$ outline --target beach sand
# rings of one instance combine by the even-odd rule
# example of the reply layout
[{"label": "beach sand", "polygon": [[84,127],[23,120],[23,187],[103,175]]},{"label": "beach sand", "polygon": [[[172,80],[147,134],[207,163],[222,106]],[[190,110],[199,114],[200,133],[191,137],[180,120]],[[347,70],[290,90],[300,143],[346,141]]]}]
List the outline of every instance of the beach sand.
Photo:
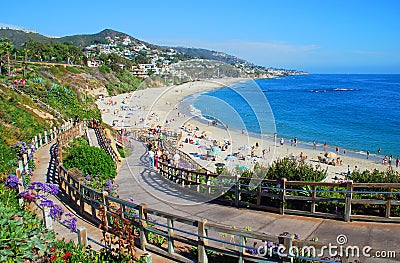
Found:
[{"label": "beach sand", "polygon": [[[346,155],[342,151],[332,159],[340,158],[341,165],[329,165],[318,162],[318,157],[322,157],[325,153],[322,145],[317,145],[317,149],[302,148],[291,145],[287,139],[282,147],[279,142],[280,138],[278,133],[276,143],[272,137],[262,139],[255,136],[250,136],[245,132],[224,127],[220,123],[216,126],[206,122],[200,122],[189,114],[184,114],[191,109],[183,109],[179,106],[184,99],[190,95],[224,87],[232,83],[247,80],[243,79],[227,78],[214,80],[190,82],[177,86],[145,89],[125,94],[100,99],[96,102],[102,113],[103,121],[117,129],[138,129],[160,125],[172,131],[182,132],[181,150],[193,156],[195,160],[208,169],[214,171],[217,163],[222,163],[229,169],[233,169],[238,166],[242,168],[247,167],[252,168],[255,162],[267,165],[277,159],[285,157],[300,159],[301,153],[306,162],[315,166],[320,165],[321,169],[327,169],[328,173],[326,181],[344,180],[344,174],[357,168],[361,171],[368,169],[386,170],[388,166],[382,165],[381,161],[353,157]],[[229,140],[229,145],[226,150],[215,154],[215,161],[201,159],[199,156],[206,155],[207,149],[216,144],[225,145]],[[185,143],[186,138],[193,143]],[[399,171],[399,168],[394,168]]]}]

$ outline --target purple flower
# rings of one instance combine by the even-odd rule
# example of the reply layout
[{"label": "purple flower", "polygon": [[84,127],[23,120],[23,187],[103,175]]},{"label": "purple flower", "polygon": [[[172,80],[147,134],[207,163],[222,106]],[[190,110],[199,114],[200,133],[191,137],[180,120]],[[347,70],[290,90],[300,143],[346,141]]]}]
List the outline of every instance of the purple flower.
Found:
[{"label": "purple flower", "polygon": [[21,185],[17,176],[13,174],[9,174],[6,179],[5,183],[5,187],[7,188],[14,189],[18,189],[18,185]]},{"label": "purple flower", "polygon": [[50,207],[50,208],[56,205],[54,203],[52,200],[46,198],[42,198],[41,201],[40,206],[46,207]]},{"label": "purple flower", "polygon": [[50,217],[54,219],[61,218],[61,216],[63,213],[64,212],[61,206],[57,205],[55,205],[50,208]]},{"label": "purple flower", "polygon": [[32,195],[31,192],[27,191],[26,191],[19,193],[19,196],[23,198],[28,202],[30,202],[28,203],[34,202],[36,201],[38,197],[36,195]]},{"label": "purple flower", "polygon": [[71,231],[72,232],[77,232],[77,228],[76,224],[77,222],[77,218],[72,215],[74,214],[68,213],[65,215],[70,218],[64,220],[63,223],[67,225],[67,226]]},{"label": "purple flower", "polygon": [[44,183],[44,184],[40,182],[32,182],[32,184],[27,188],[33,190],[34,190],[38,192],[42,191],[46,193],[52,194],[53,195],[57,195],[58,193],[59,188],[58,185],[49,183]]}]

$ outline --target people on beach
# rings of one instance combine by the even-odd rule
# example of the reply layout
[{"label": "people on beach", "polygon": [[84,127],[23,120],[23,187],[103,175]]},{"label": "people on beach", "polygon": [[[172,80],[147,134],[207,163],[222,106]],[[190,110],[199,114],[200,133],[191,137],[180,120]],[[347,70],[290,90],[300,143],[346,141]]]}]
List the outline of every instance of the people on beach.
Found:
[{"label": "people on beach", "polygon": [[280,141],[280,145],[283,146],[284,144],[284,138],[281,138]]},{"label": "people on beach", "polygon": [[396,159],[396,168],[399,167],[399,163],[400,161],[398,157]]},{"label": "people on beach", "polygon": [[327,150],[327,142],[324,142],[324,145],[323,145],[325,153]]},{"label": "people on beach", "polygon": [[313,149],[316,150],[317,144],[316,140],[314,140],[313,143]]},{"label": "people on beach", "polygon": [[370,152],[368,150],[366,153],[366,159],[369,159]]}]

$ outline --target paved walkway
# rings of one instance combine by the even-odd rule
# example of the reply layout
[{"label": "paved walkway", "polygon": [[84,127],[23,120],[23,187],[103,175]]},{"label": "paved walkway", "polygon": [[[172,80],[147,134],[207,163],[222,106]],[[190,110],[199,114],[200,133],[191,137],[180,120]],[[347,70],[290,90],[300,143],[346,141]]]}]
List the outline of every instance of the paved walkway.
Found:
[{"label": "paved walkway", "polygon": [[[56,162],[54,152],[56,149],[56,143],[51,143],[39,149],[36,155],[37,161],[36,167],[32,181],[42,182],[44,183],[46,182],[58,184],[58,173],[56,167]],[[74,213],[78,219],[77,223],[77,227],[86,227],[88,232],[88,236],[96,240],[101,240],[102,236],[101,232],[98,228],[94,226],[89,222],[82,218],[78,216],[68,204],[68,200],[60,194],[57,196],[51,196],[48,198],[53,200],[55,204],[60,205],[63,209],[65,213]],[[66,241],[72,240],[76,243],[78,243],[77,233],[72,233],[69,229],[57,222],[53,220],[53,228],[59,239],[65,238]],[[89,241],[89,243],[93,248],[97,249],[101,248],[101,247]],[[42,213],[37,213],[40,215]]]},{"label": "paved walkway", "polygon": [[97,139],[96,134],[94,129],[88,128],[87,130],[87,134],[89,138],[88,137],[90,144],[90,146],[100,147],[99,143]]},{"label": "paved walkway", "polygon": [[[343,234],[347,236],[349,245],[357,245],[362,248],[367,245],[380,250],[392,250],[399,251],[400,224],[386,223],[352,222],[347,223],[341,221],[318,218],[276,214],[226,206],[204,202],[205,200],[197,194],[181,187],[163,178],[152,169],[147,166],[148,158],[145,146],[141,142],[133,141],[133,154],[124,160],[118,171],[116,180],[119,185],[119,194],[122,199],[133,198],[134,203],[145,203],[147,207],[197,220],[204,218],[211,222],[225,225],[230,227],[235,226],[242,229],[246,226],[250,226],[252,231],[264,232],[276,235],[286,232],[298,235],[301,240],[308,240],[317,236],[320,242],[336,244],[337,235]],[[362,262],[391,262],[386,259],[381,260],[376,259],[363,259]]]},{"label": "paved walkway", "polygon": [[[317,236],[320,242],[336,244],[336,237],[340,234],[345,234],[348,239],[348,245],[369,246],[381,250],[392,250],[399,251],[398,245],[400,233],[400,225],[387,223],[345,222],[334,220],[277,214],[237,208],[210,203],[201,195],[181,187],[163,178],[155,170],[148,168],[148,158],[145,146],[141,142],[133,141],[133,154],[124,160],[120,166],[116,180],[119,185],[119,194],[122,199],[133,198],[134,203],[144,203],[149,207],[161,211],[197,220],[206,219],[210,222],[221,224],[230,227],[234,226],[239,229],[249,225],[254,232],[264,232],[274,235],[278,235],[284,232],[296,234],[303,240],[308,240]],[[37,166],[32,181],[49,182],[57,182],[58,176],[55,168],[54,155],[55,145],[52,143],[38,150],[37,157]],[[63,238],[77,242],[77,235],[58,223],[54,223],[53,227],[59,238]],[[88,230],[89,237],[101,241],[102,235],[98,229],[82,218],[78,217],[77,226],[85,226]],[[52,198],[54,202],[62,206],[65,211],[73,212],[71,208],[62,201],[67,201],[61,196]],[[378,259],[362,259],[362,262],[393,262],[386,259]],[[153,262],[173,262],[157,257],[153,257]],[[93,243],[88,243],[96,247]]]},{"label": "paved walkway", "polygon": [[[36,155],[36,167],[32,181],[43,182],[43,183],[48,182],[58,184],[58,172],[57,172],[54,152],[56,149],[56,144],[53,142],[39,149]],[[101,231],[95,226],[88,221],[78,215],[68,204],[68,199],[60,194],[57,196],[50,196],[49,199],[53,200],[54,203],[61,206],[65,213],[73,213],[78,218],[77,227],[86,227],[89,239],[90,238],[100,242],[103,236]],[[58,239],[64,239],[67,241],[71,240],[78,244],[78,238],[77,233],[73,233],[67,228],[61,224],[53,220],[53,228]],[[154,263],[171,263],[175,262],[153,254],[152,258]],[[94,249],[98,250],[103,248],[89,240],[89,245]],[[43,218],[41,210],[39,208],[35,208],[39,218]],[[93,140],[94,144],[98,144],[96,136],[94,135]],[[136,248],[139,255],[143,252],[140,249]]]}]

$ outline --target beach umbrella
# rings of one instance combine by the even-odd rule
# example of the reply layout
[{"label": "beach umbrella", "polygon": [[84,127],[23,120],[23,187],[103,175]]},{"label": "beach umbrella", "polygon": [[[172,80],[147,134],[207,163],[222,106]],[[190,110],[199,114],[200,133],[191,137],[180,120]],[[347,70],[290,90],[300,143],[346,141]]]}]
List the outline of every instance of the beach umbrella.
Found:
[{"label": "beach umbrella", "polygon": [[326,155],[326,157],[332,159],[330,158],[334,158],[338,155],[336,153],[332,152],[328,152]]},{"label": "beach umbrella", "polygon": [[237,157],[233,156],[229,155],[231,156],[228,156],[224,159],[227,161],[233,161],[237,159]]},{"label": "beach umbrella", "polygon": [[242,165],[238,166],[240,165],[236,166],[241,170],[243,171],[247,171],[248,169],[246,166]]},{"label": "beach umbrella", "polygon": [[217,152],[215,153],[220,153],[221,151],[221,149],[217,146],[212,146],[212,151]]},{"label": "beach umbrella", "polygon": [[210,156],[215,156],[219,153],[217,153],[213,151],[209,151],[208,154]]},{"label": "beach umbrella", "polygon": [[216,168],[217,167],[222,167],[226,165],[223,163],[215,163]]}]

